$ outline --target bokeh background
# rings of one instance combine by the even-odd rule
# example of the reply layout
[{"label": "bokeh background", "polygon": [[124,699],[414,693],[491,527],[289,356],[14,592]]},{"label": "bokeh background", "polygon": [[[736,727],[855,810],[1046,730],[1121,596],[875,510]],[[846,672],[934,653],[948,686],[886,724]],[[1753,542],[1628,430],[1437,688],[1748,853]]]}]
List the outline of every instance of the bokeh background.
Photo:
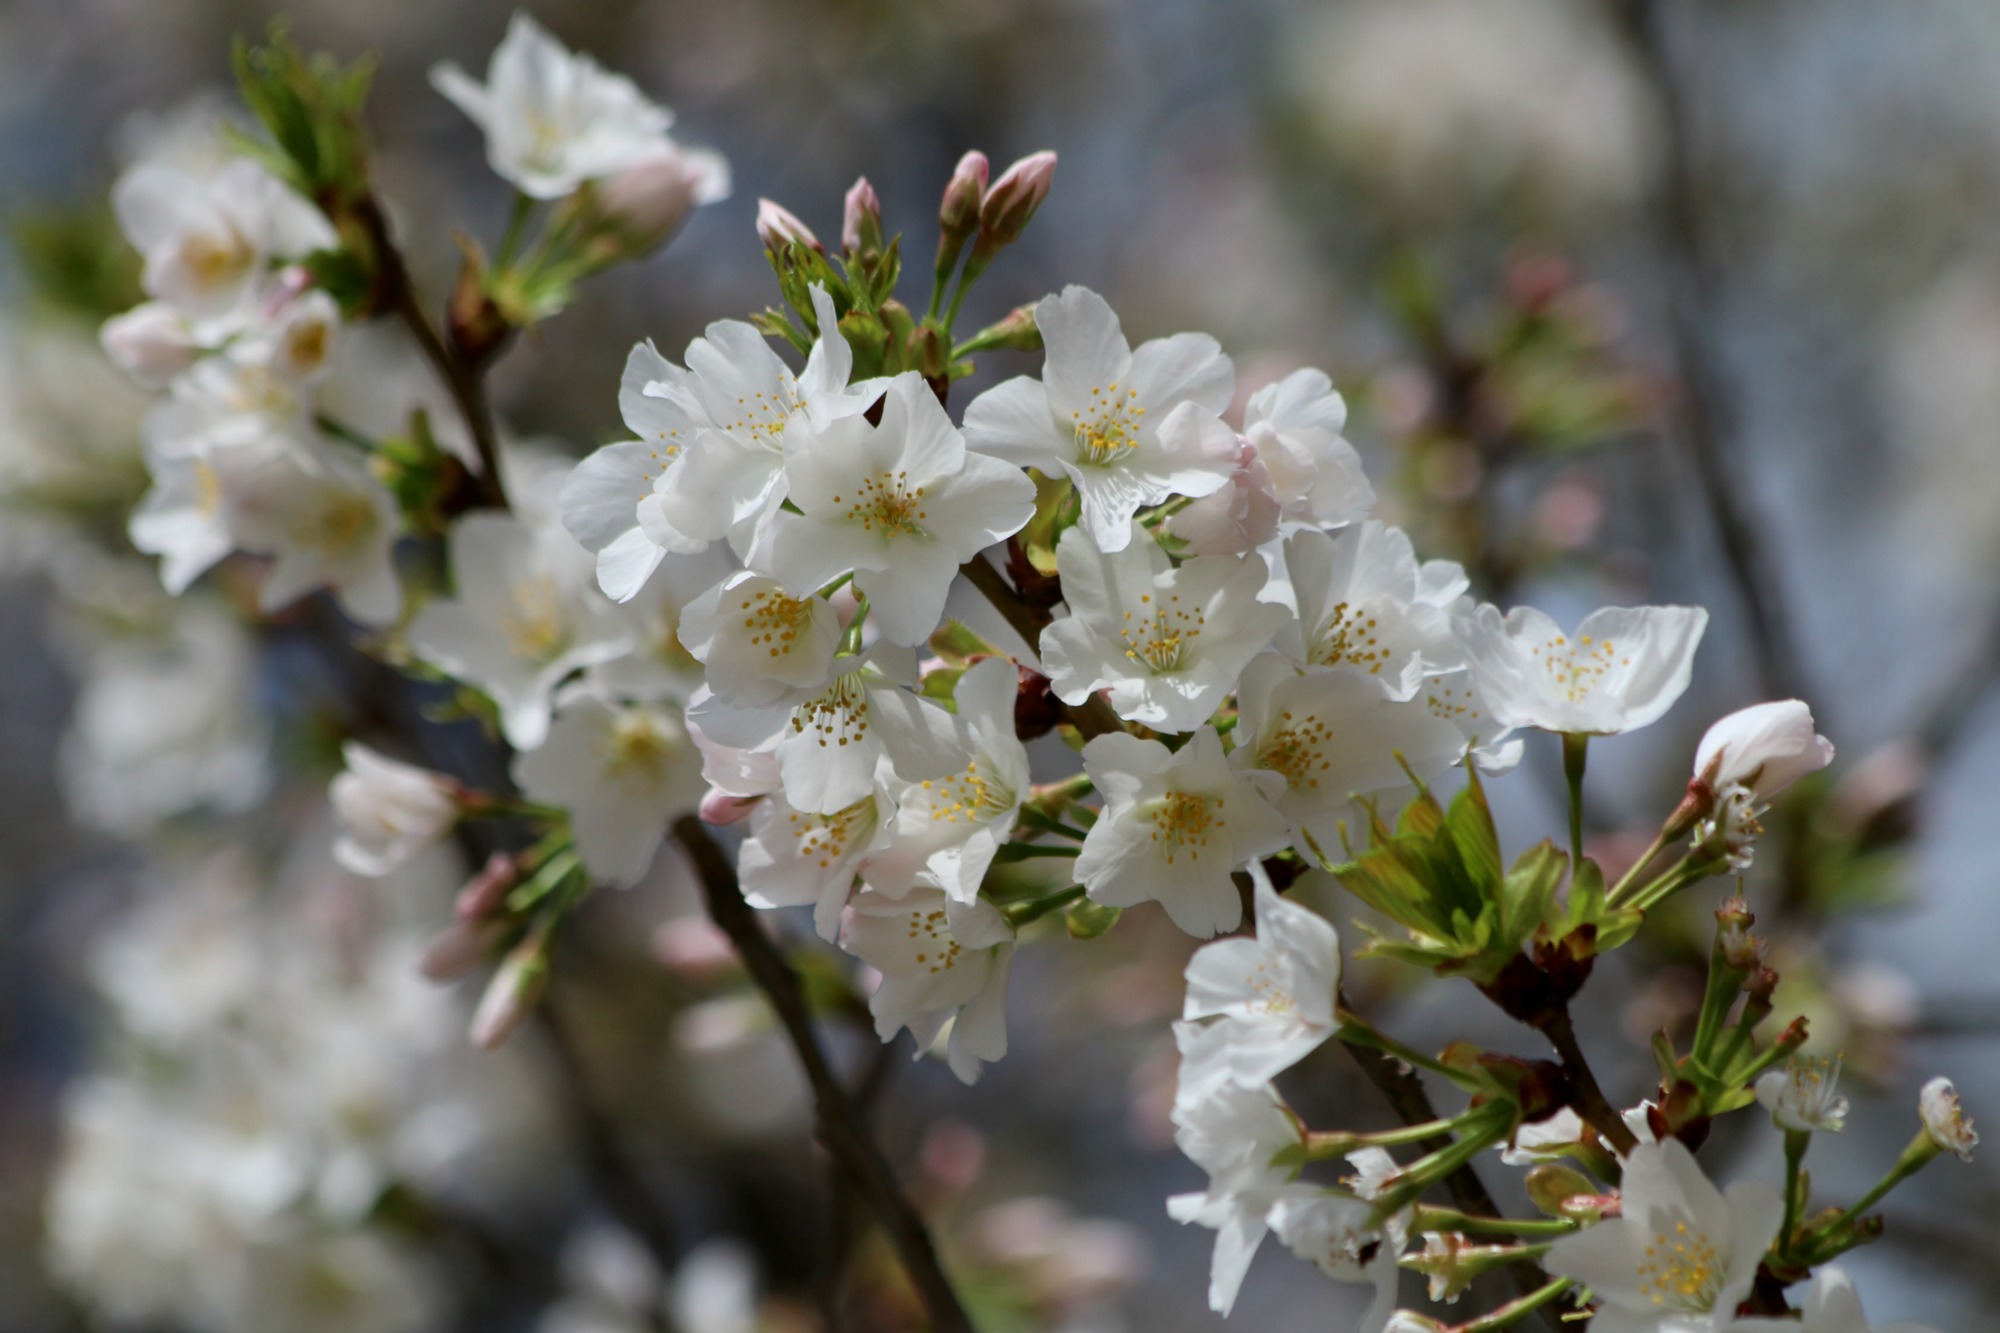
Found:
[{"label": "bokeh background", "polygon": [[[497,368],[494,393],[510,431],[576,454],[619,435],[615,386],[626,348],[648,336],[672,355],[710,319],[748,314],[776,297],[751,221],[764,194],[832,237],[847,184],[867,174],[921,272],[940,186],[961,151],[1060,153],[1054,194],[972,300],[979,320],[1074,281],[1105,292],[1136,339],[1196,327],[1216,334],[1251,384],[1302,364],[1326,367],[1346,391],[1385,514],[1412,527],[1425,554],[1464,559],[1484,595],[1573,617],[1604,602],[1701,602],[1715,614],[1688,699],[1663,723],[1593,753],[1594,839],[1607,862],[1632,853],[1672,804],[1705,721],[1763,697],[1807,698],[1842,759],[1781,813],[1748,887],[1787,980],[1779,1013],[1810,1012],[1820,1045],[1848,1052],[1851,1128],[1814,1154],[1815,1185],[1836,1200],[1865,1189],[1910,1135],[1918,1083],[1950,1072],[1975,1116],[2000,1117],[1992,798],[2000,779],[2000,446],[2000,11],[1980,0],[924,0],[567,0],[528,7],[562,39],[625,72],[679,113],[678,134],[732,159],[736,196],[699,214],[664,254],[592,287]],[[0,517],[0,1331],[100,1327],[44,1262],[49,1181],[84,1167],[165,1192],[182,1125],[162,1124],[135,1161],[78,1163],[89,1081],[135,1060],[133,1027],[207,1022],[186,995],[244,953],[243,920],[301,952],[269,1003],[294,1006],[364,922],[440,923],[460,869],[439,864],[366,895],[328,869],[316,803],[333,737],[367,711],[366,684],[285,623],[142,651],[106,637],[105,618],[149,615],[145,580],[55,519],[132,486],[144,398],[100,361],[87,312],[119,297],[103,200],[139,117],[228,94],[228,42],[284,13],[305,46],[380,59],[370,113],[380,181],[427,295],[447,290],[456,228],[494,242],[507,204],[470,124],[425,83],[436,59],[482,70],[513,6],[487,0],[305,0],[282,7],[194,0],[0,0]],[[566,943],[551,1003],[567,1043],[532,1030],[498,1056],[474,1056],[456,1037],[472,993],[403,994],[407,967],[371,954],[364,981],[401,1041],[363,1031],[287,1049],[284,1079],[306,1090],[349,1055],[395,1089],[399,1163],[443,1181],[444,1206],[409,1223],[435,1329],[628,1329],[577,1292],[647,1280],[603,1187],[605,1142],[672,1225],[654,1244],[722,1308],[748,1285],[770,1329],[813,1329],[833,1223],[790,1057],[754,1005],[702,963],[683,876],[667,859],[644,887],[594,904]],[[1106,940],[1029,946],[1014,974],[1011,1055],[969,1090],[934,1063],[886,1065],[879,1131],[996,1327],[1148,1332],[1223,1328],[1203,1302],[1210,1233],[1168,1223],[1161,1199],[1201,1178],[1170,1146],[1171,1039],[1188,940],[1138,912]],[[1888,1236],[1849,1259],[1876,1318],[1986,1328],[2000,1293],[2000,1193],[1989,1154],[1968,1167],[1947,1161],[1890,1200]],[[1649,1090],[1645,1036],[1691,1011],[1714,893],[1704,886],[1591,984],[1585,1037],[1615,1098]],[[1533,1037],[1454,989],[1357,964],[1349,989],[1391,1029],[1418,1043],[1463,1036],[1534,1054]],[[1259,1258],[1230,1327],[1277,1333],[1344,1327],[1358,1294],[1275,1252]],[[1319,1124],[1388,1122],[1338,1051],[1322,1051],[1286,1087]],[[1527,764],[1495,789],[1514,847],[1560,826],[1555,749],[1531,744]],[[233,811],[194,816],[243,846],[226,864],[156,817],[193,780]],[[1777,1174],[1775,1135],[1732,1122],[1708,1151],[1716,1172]],[[855,1327],[898,1327],[894,1297],[868,1295],[888,1258],[863,1251],[849,1298]],[[1360,910],[1323,883],[1304,890],[1341,922]],[[193,743],[205,758],[191,780],[168,753]],[[870,1043],[835,1037],[859,1077]],[[740,1326],[696,1313],[694,1333]]]}]

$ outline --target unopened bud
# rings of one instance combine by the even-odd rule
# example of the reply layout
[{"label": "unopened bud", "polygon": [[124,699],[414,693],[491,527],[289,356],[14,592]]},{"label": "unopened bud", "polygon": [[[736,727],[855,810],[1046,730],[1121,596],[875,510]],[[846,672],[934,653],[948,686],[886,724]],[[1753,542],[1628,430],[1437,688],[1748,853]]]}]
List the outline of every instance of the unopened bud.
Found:
[{"label": "unopened bud", "polygon": [[195,362],[201,352],[184,317],[162,302],[148,302],[106,321],[100,331],[100,343],[109,358],[136,381],[148,388],[163,388]]},{"label": "unopened bud", "polygon": [[883,246],[883,232],[880,201],[872,186],[864,176],[857,179],[845,196],[842,236],[843,250],[849,255],[858,255],[867,251],[880,251]]},{"label": "unopened bud", "polygon": [[469,1031],[472,1044],[487,1050],[498,1049],[533,1013],[547,984],[549,968],[545,952],[545,937],[531,933],[504,958],[488,985],[475,1012]]},{"label": "unopened bud", "polygon": [[735,796],[712,787],[700,801],[697,814],[701,821],[712,826],[724,826],[738,822],[747,817],[764,798]]},{"label": "unopened bud", "polygon": [[936,379],[944,375],[947,364],[947,350],[937,328],[924,326],[916,329],[910,336],[907,343],[906,360],[907,368],[918,372],[928,379]]},{"label": "unopened bud", "polygon": [[962,242],[977,228],[989,178],[989,164],[985,154],[971,150],[960,159],[944,191],[939,216],[940,229],[948,236],[955,236]]},{"label": "unopened bud", "polygon": [[778,251],[795,242],[806,245],[823,254],[824,248],[815,235],[791,212],[771,200],[760,198],[756,226],[760,239],[768,250]]},{"label": "unopened bud", "polygon": [[453,980],[485,962],[505,937],[509,925],[503,920],[495,918],[477,921],[458,921],[449,925],[426,943],[419,962],[419,970],[426,979],[440,983]]},{"label": "unopened bud", "polygon": [[1925,1084],[1920,1093],[1919,1110],[1925,1131],[1940,1150],[1952,1153],[1962,1161],[1971,1161],[1972,1150],[1980,1140],[1971,1121],[1965,1114],[1953,1082],[1949,1078],[1937,1077]]},{"label": "unopened bud", "polygon": [[1035,316],[1035,305],[1019,306],[1002,319],[981,330],[964,344],[963,353],[991,350],[1011,350],[1029,352],[1042,350],[1044,344]]},{"label": "unopened bud", "polygon": [[1544,1163],[1531,1168],[1526,1175],[1524,1184],[1531,1200],[1540,1211],[1552,1217],[1562,1217],[1568,1201],[1579,1196],[1594,1196],[1597,1187],[1577,1169],[1558,1163]]},{"label": "unopened bud", "polygon": [[660,247],[678,231],[696,207],[721,201],[731,193],[731,179],[727,161],[717,153],[668,143],[655,153],[599,184],[597,202],[604,216],[624,237],[630,255],[641,255]]},{"label": "unopened bud", "polygon": [[1055,152],[1045,151],[1030,155],[1014,163],[988,190],[980,207],[979,235],[974,252],[974,261],[989,257],[999,249],[1017,240],[1049,193],[1057,160]]},{"label": "unopened bud", "polygon": [[482,920],[498,912],[506,896],[520,878],[521,866],[514,856],[505,852],[494,852],[484,865],[461,889],[455,900],[454,911],[460,921],[469,923]]}]

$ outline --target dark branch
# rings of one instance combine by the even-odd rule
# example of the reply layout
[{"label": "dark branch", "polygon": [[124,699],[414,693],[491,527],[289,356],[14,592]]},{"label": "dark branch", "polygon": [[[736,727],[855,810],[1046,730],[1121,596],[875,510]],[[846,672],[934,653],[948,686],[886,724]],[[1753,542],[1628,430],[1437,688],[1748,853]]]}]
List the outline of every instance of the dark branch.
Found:
[{"label": "dark branch", "polygon": [[797,975],[761,926],[756,911],[744,900],[732,861],[697,818],[687,815],[674,823],[674,832],[695,865],[710,916],[731,941],[783,1027],[802,1064],[814,1097],[817,1137],[851,1181],[898,1254],[937,1333],[972,1333],[973,1327],[941,1265],[925,1223],[901,1191],[888,1164],[867,1131],[862,1114],[828,1060],[814,1030]]}]

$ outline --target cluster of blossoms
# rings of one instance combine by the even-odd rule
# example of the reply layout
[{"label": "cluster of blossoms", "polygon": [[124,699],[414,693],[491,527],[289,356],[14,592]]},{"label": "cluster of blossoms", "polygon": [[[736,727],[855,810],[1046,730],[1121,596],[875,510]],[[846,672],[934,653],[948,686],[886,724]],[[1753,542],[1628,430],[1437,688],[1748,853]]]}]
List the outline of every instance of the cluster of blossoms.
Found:
[{"label": "cluster of blossoms", "polygon": [[[1104,297],[1073,285],[962,339],[953,329],[964,296],[1049,193],[1056,157],[1037,153],[997,176],[969,153],[945,188],[930,310],[921,317],[895,297],[901,253],[865,180],[849,193],[838,255],[768,200],[757,223],[786,303],[752,321],[718,320],[674,360],[645,342],[626,359],[617,403],[631,435],[574,465],[495,443],[463,392],[510,330],[551,312],[577,278],[656,244],[727,184],[720,160],[673,144],[664,108],[517,18],[483,85],[446,66],[434,82],[481,126],[494,170],[559,216],[537,250],[470,262],[452,306],[453,413],[419,395],[388,417],[341,392],[343,362],[381,340],[367,290],[338,292],[343,231],[265,163],[237,158],[204,175],[147,163],[121,181],[116,202],[154,300],[105,327],[112,356],[166,394],[145,429],[153,487],[130,530],[176,592],[233,550],[265,557],[264,609],[323,587],[398,660],[443,676],[504,743],[515,791],[485,791],[352,742],[331,791],[347,870],[386,876],[473,820],[510,825],[430,953],[434,973],[499,963],[472,1027],[480,1045],[499,1045],[537,1003],[557,925],[596,888],[641,880],[671,829],[731,828],[741,895],[755,908],[810,908],[817,934],[845,951],[884,1042],[906,1029],[968,1083],[1007,1052],[1007,983],[1027,927],[1058,912],[1085,938],[1149,903],[1197,939],[1256,928],[1201,948],[1190,965],[1173,1126],[1209,1186],[1169,1201],[1171,1216],[1218,1231],[1209,1300],[1226,1313],[1266,1233],[1336,1278],[1374,1287],[1363,1333],[1439,1327],[1395,1306],[1400,1269],[1423,1270],[1444,1300],[1486,1271],[1544,1260],[1550,1275],[1482,1329],[1588,1294],[1605,1333],[1750,1333],[1775,1327],[1770,1291],[1814,1277],[1804,1328],[1863,1328],[1850,1287],[1826,1262],[1869,1236],[1866,1205],[1807,1219],[1798,1163],[1811,1132],[1840,1127],[1834,1063],[1802,1063],[1803,1025],[1759,1043],[1774,984],[1740,903],[1723,908],[1700,1029],[1685,1056],[1662,1036],[1660,1098],[1626,1118],[1611,1113],[1578,1051],[1567,1008],[1598,956],[1631,938],[1647,911],[1699,879],[1747,869],[1771,798],[1833,757],[1802,702],[1769,702],[1722,719],[1700,744],[1686,795],[1646,854],[1611,884],[1581,839],[1587,746],[1659,720],[1687,688],[1707,613],[1679,606],[1600,609],[1569,631],[1538,610],[1480,604],[1458,564],[1419,560],[1408,534],[1380,520],[1330,376],[1301,369],[1242,396],[1230,358],[1201,333],[1131,343]],[[1556,1046],[1559,1065],[1453,1047],[1437,1058],[1401,1047],[1344,1007],[1335,926],[1279,889],[1323,869],[1389,921],[1365,951],[1464,979]],[[1469,1094],[1463,1113],[1380,1135],[1306,1131],[1273,1082],[1329,1039],[1420,1066]],[[1569,850],[1544,842],[1505,868],[1482,784],[1520,763],[1529,731],[1560,735],[1572,799]],[[1753,1097],[1771,1108],[1790,1145],[1787,1187],[1710,1185],[1685,1143]],[[1519,1223],[1438,1209],[1420,1196],[1493,1147],[1532,1163],[1546,1220]],[[1972,1138],[1948,1087],[1925,1090],[1924,1129],[1883,1188]],[[949,408],[976,356],[1039,351],[1041,367]],[[447,584],[398,577],[401,538],[443,538]],[[1302,1180],[1302,1167],[1344,1156],[1357,1174],[1337,1189]],[[1430,790],[1439,780],[1463,784],[1448,810]]]}]

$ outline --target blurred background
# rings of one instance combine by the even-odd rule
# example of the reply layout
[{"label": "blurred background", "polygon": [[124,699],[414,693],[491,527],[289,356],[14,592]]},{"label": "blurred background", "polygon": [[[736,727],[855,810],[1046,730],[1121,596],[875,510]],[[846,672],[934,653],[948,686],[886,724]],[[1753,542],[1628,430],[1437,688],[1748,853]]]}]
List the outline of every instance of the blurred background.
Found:
[{"label": "blurred background", "polygon": [[[921,275],[941,186],[962,151],[1060,153],[1054,194],[970,303],[975,325],[1072,281],[1106,293],[1134,339],[1206,329],[1234,355],[1245,390],[1303,364],[1335,376],[1388,517],[1504,604],[1531,600],[1567,622],[1601,603],[1699,602],[1715,616],[1689,696],[1662,724],[1592,750],[1593,841],[1606,866],[1633,855],[1677,797],[1703,726],[1761,698],[1804,697],[1842,758],[1779,810],[1748,887],[1785,979],[1777,1012],[1811,1014],[1817,1047],[1846,1051],[1853,1119],[1812,1165],[1824,1197],[1858,1195],[1908,1140],[1919,1083],[1949,1072],[1973,1114],[2000,1123],[1991,786],[2000,782],[2000,447],[2000,10],[1976,0],[1479,0],[735,0],[565,0],[529,10],[678,112],[677,136],[728,155],[737,187],[655,259],[593,286],[498,366],[493,389],[510,432],[574,455],[620,435],[615,392],[626,349],[648,336],[672,357],[706,323],[776,299],[752,223],[760,194],[836,236],[844,188],[865,173]],[[321,801],[335,742],[369,715],[367,675],[315,649],[303,613],[256,624],[225,570],[169,616],[148,564],[119,551],[117,516],[143,489],[137,433],[148,398],[101,359],[94,325],[136,298],[105,192],[144,123],[229,94],[229,42],[285,15],[304,46],[380,60],[370,107],[379,181],[429,301],[443,300],[460,229],[493,244],[507,208],[472,125],[425,83],[437,59],[482,71],[512,9],[499,1],[0,0],[0,854],[0,1330],[648,1330],[662,1294],[691,1333],[815,1329],[837,1307],[856,1329],[915,1327],[889,1258],[832,1205],[789,1051],[703,933],[683,870],[666,855],[644,886],[594,902],[565,940],[544,1026],[485,1056],[461,1038],[474,992],[428,987],[410,963],[465,872],[447,857],[368,887],[332,869]],[[1204,1306],[1210,1232],[1169,1223],[1163,1197],[1202,1184],[1167,1126],[1185,940],[1156,914],[1134,913],[1101,941],[1051,934],[1022,950],[1011,995],[1012,1053],[975,1088],[831,1023],[854,1078],[884,1081],[877,1130],[990,1328],[1175,1333],[1224,1327]],[[1974,1329],[2000,1297],[2000,1189],[1991,1155],[1938,1165],[1889,1201],[1887,1237],[1848,1258],[1875,1318]],[[1702,886],[1592,981],[1584,1039],[1615,1099],[1650,1091],[1649,1033],[1685,1023],[1698,1001],[1715,886]],[[1534,1038],[1459,990],[1357,963],[1350,995],[1406,1041],[1474,1040],[1535,1055]],[[1229,1327],[1277,1333],[1347,1327],[1361,1298],[1279,1252],[1259,1257]],[[1391,1117],[1337,1049],[1325,1049],[1284,1085],[1315,1124],[1386,1125]],[[1549,739],[1494,791],[1514,848],[1561,825],[1559,764]],[[1750,1114],[1721,1126],[1706,1158],[1717,1175],[1778,1174],[1777,1140]],[[247,1236],[240,1214],[302,1170],[316,1204],[309,1232]],[[1343,924],[1361,909],[1323,882],[1300,891]],[[845,1291],[828,1291],[832,1256],[856,1247]],[[1004,352],[982,374],[1033,370]]]}]

